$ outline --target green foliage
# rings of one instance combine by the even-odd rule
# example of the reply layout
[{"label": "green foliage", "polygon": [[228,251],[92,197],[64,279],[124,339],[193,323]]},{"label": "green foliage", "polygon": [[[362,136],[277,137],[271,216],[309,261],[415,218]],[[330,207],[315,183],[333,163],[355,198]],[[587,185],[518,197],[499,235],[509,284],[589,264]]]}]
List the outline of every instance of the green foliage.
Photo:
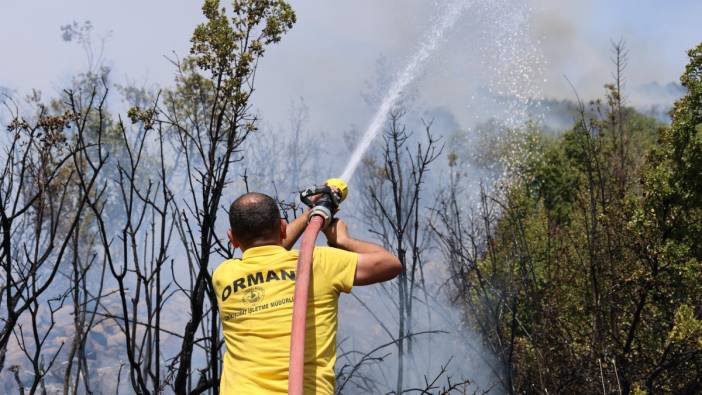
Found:
[{"label": "green foliage", "polygon": [[567,154],[567,150],[556,142],[548,141],[541,150],[542,154],[533,158],[527,163],[527,167],[523,172],[527,181],[527,187],[536,199],[542,202],[547,213],[552,220],[559,224],[568,222],[578,183],[577,173],[572,171],[573,164]]},{"label": "green foliage", "polygon": [[[616,84],[606,85],[606,100],[592,102],[589,109],[581,108],[581,118],[575,126],[556,139],[542,134],[527,134],[515,176],[505,190],[496,222],[491,225],[489,212],[482,214],[490,241],[467,276],[463,298],[472,311],[472,320],[507,367],[505,386],[515,393],[695,393],[702,391],[702,244],[699,240],[702,230],[702,45],[689,52],[690,62],[681,80],[689,93],[675,104],[669,128],[624,106]],[[456,260],[464,259],[465,254],[453,254]]]},{"label": "green foliage", "polygon": [[[249,100],[252,93],[257,62],[263,56],[268,45],[277,43],[296,21],[296,16],[291,6],[283,0],[237,0],[232,3],[233,16],[229,17],[227,11],[218,0],[206,0],[202,8],[206,21],[195,28],[191,40],[190,56],[176,63],[177,69],[175,89],[163,91],[164,108],[143,109],[136,105],[128,114],[132,122],[143,123],[146,129],[154,128],[154,122],[176,123],[176,130],[181,132],[201,134],[197,139],[216,146],[223,143],[224,151],[230,151],[243,141],[247,134],[256,130],[255,117],[249,113]],[[167,115],[159,118],[159,113]]]},{"label": "green foliage", "polygon": [[233,2],[234,16],[230,22],[225,9],[221,8],[219,0],[206,0],[203,6],[203,13],[207,19],[206,23],[200,24],[193,32],[191,54],[195,62],[200,69],[211,72],[214,77],[221,78],[234,89],[252,72],[255,60],[264,55],[266,45],[278,42],[284,33],[292,27],[296,20],[296,16],[290,5],[280,0],[239,0]]},{"label": "green foliage", "polygon": [[647,221],[648,229],[660,232],[668,239],[677,243],[683,243],[679,247],[691,249],[696,259],[702,259],[702,247],[698,241],[702,226],[702,149],[702,44],[689,52],[691,61],[681,79],[682,84],[688,89],[688,94],[676,103],[671,113],[673,120],[671,127],[662,131],[657,148],[652,153],[649,167],[644,175],[645,193],[645,204],[642,215]]},{"label": "green foliage", "polygon": [[691,346],[694,348],[702,348],[702,320],[697,318],[694,307],[684,304],[677,309],[675,316],[674,325],[668,335],[668,341],[671,343],[675,342],[681,343],[692,342]]}]

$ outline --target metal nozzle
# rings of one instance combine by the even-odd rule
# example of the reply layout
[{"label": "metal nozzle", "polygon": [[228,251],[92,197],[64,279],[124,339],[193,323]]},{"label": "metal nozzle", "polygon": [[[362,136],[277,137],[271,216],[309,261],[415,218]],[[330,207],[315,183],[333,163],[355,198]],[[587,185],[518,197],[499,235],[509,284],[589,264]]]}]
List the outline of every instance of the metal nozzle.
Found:
[{"label": "metal nozzle", "polygon": [[[326,181],[324,186],[314,186],[306,189],[300,192],[300,198],[302,202],[312,209],[310,214],[310,218],[316,215],[323,217],[325,222],[325,227],[333,220],[333,216],[339,205],[346,197],[348,193],[348,186],[342,179],[332,178]],[[310,199],[313,195],[322,195],[314,202]]]}]

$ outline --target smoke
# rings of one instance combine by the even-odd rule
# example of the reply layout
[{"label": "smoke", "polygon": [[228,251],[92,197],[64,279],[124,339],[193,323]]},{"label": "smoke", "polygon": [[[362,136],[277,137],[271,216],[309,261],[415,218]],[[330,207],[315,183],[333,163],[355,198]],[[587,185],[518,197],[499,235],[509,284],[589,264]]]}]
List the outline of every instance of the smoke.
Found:
[{"label": "smoke", "polygon": [[[458,131],[466,136],[465,144],[446,147],[469,157],[477,123],[495,118],[514,128],[543,113],[538,97],[572,98],[572,91],[562,76],[567,75],[584,97],[599,96],[612,71],[608,40],[624,37],[630,48],[629,88],[645,87],[654,103],[661,86],[674,98],[677,91],[666,83],[674,79],[689,42],[671,45],[681,56],[672,60],[660,55],[662,44],[640,35],[624,17],[619,26],[602,18],[608,12],[616,17],[616,10],[602,6],[602,2],[539,0],[478,0],[446,36],[443,48],[428,59],[423,72],[399,99],[408,111],[408,127],[421,135],[422,119],[435,121],[432,131],[447,138]],[[367,125],[388,85],[434,22],[445,2],[413,0],[397,2],[357,1],[352,2],[298,1],[292,2],[300,18],[298,25],[261,61],[255,103],[263,117],[262,131],[245,144],[244,159],[224,200],[228,201],[245,190],[240,178],[245,168],[253,189],[291,199],[296,189],[340,173],[351,152],[343,140],[344,131],[360,132],[354,125]],[[420,385],[440,372],[443,364],[452,380],[472,379],[473,388],[492,389],[501,368],[492,354],[481,346],[481,339],[464,324],[463,311],[450,301],[449,273],[437,248],[426,250],[426,289],[418,293],[413,331],[442,330],[412,338],[413,350],[408,362],[407,386]],[[130,22],[128,32],[117,29],[108,45],[119,71],[138,79],[146,64],[164,85],[172,79],[173,67],[161,57],[173,50],[185,55],[190,32],[200,17],[196,3],[187,12],[155,2],[136,16],[143,20],[154,14],[173,22],[159,27],[157,36],[146,35],[140,27],[152,28],[152,21]],[[397,334],[397,309],[392,300],[393,290],[387,286],[358,287],[341,301],[338,368],[358,362],[361,354],[343,354],[354,350],[364,353],[391,340],[391,334]],[[49,59],[78,58],[61,56],[64,46],[9,40],[5,53],[25,53],[26,59],[0,65],[0,74],[16,80],[11,87],[53,86],[36,78],[57,79],[42,66],[58,68],[54,61],[30,57],[42,55]],[[389,346],[372,355],[381,359],[362,366],[358,373],[386,391],[394,390],[394,376],[397,362],[396,347]],[[60,23],[38,22],[27,27],[55,29],[45,35],[19,34],[20,28],[10,24],[5,36],[58,37],[58,25],[76,18],[70,6],[46,13]],[[341,214],[351,222],[352,234],[366,238],[359,215],[362,190],[355,185]],[[83,14],[99,27],[112,28],[105,19],[133,20],[132,10],[138,7],[120,5],[114,10],[90,6],[102,19]],[[429,197],[446,185],[447,162],[443,157],[432,170],[432,177],[426,186]],[[496,176],[489,171],[466,164],[461,170],[474,191],[484,178]],[[109,349],[119,349],[121,340],[113,326],[95,332],[106,337]],[[169,316],[168,329],[181,330],[184,317],[178,311]],[[367,102],[358,97],[359,91],[378,75],[378,81],[371,85]],[[661,24],[675,28],[675,17],[661,15]],[[364,393],[355,382],[347,385],[345,393]],[[219,222],[221,235],[226,231],[226,221]],[[178,242],[172,254],[182,256]],[[290,98],[305,98],[291,106]],[[28,18],[13,18],[16,25]],[[372,68],[379,56],[385,59]],[[475,203],[467,198],[466,209]],[[658,85],[645,85],[651,81],[661,81]],[[169,339],[177,347],[177,338]]]},{"label": "smoke", "polygon": [[[426,289],[417,291],[410,333],[417,334],[406,341],[405,348],[411,350],[405,358],[404,388],[425,388],[426,380],[430,382],[440,375],[436,383],[438,387],[446,386],[449,381],[453,383],[470,380],[467,393],[486,391],[496,387],[501,366],[490,352],[483,347],[480,337],[467,327],[461,309],[449,301],[446,283],[448,273],[436,249],[426,254],[431,259],[436,259],[425,265]],[[387,286],[355,287],[352,295],[342,297],[340,305],[341,315],[339,320],[340,328],[337,336],[338,350],[337,370],[347,374],[356,367],[354,375],[343,388],[344,394],[356,394],[367,393],[368,383],[373,382],[373,393],[387,393],[395,390],[398,358],[396,345],[392,344],[371,353],[374,349],[392,342],[397,337],[398,311],[392,297],[394,290]],[[343,384],[348,377],[341,374],[338,385]]]},{"label": "smoke", "polygon": [[[678,7],[663,8],[632,1],[615,2],[578,0],[563,2],[548,0],[533,0],[532,4],[534,9],[531,35],[540,42],[544,57],[549,60],[545,80],[542,85],[545,98],[574,99],[573,89],[566,79],[570,80],[580,96],[586,99],[601,97],[604,90],[603,85],[611,81],[613,69],[611,43],[622,41],[628,51],[628,66],[625,70],[624,94],[628,104],[641,109],[656,105],[667,107],[677,96],[666,94],[654,97],[646,94],[648,86],[652,84],[666,85],[677,80],[686,61],[685,52],[699,41],[700,27],[690,30],[687,22],[690,14],[702,9],[699,3]],[[679,34],[687,30],[690,34]],[[657,42],[666,43],[660,46]]]}]

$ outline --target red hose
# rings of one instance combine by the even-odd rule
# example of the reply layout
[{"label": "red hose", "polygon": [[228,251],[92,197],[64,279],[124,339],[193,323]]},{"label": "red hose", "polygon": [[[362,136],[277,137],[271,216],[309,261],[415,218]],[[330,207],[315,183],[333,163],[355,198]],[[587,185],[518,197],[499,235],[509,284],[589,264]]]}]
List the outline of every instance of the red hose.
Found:
[{"label": "red hose", "polygon": [[310,220],[303,235],[296,271],[291,336],[289,366],[288,395],[303,395],[305,338],[307,305],[313,253],[317,237],[324,223],[324,218],[315,214]]}]

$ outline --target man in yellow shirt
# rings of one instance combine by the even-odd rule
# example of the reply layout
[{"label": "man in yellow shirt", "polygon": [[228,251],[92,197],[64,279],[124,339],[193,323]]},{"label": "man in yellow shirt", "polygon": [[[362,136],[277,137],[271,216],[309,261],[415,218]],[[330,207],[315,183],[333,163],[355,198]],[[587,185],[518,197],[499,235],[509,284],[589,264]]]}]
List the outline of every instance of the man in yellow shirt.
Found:
[{"label": "man in yellow shirt", "polygon": [[[275,200],[261,193],[248,193],[233,201],[229,211],[230,227],[228,236],[232,246],[243,251],[243,258],[226,260],[213,273],[212,280],[217,297],[226,346],[220,388],[221,394],[287,394],[288,369],[292,308],[298,251],[290,250],[305,229],[308,211],[288,225],[282,220]],[[304,390],[306,394],[333,394],[335,382],[336,341],[338,298],[341,292],[349,293],[353,285],[364,285],[390,280],[399,274],[402,268],[398,259],[380,246],[350,238],[344,221],[337,220],[324,230],[330,247],[318,247],[314,250],[306,321]]]}]

